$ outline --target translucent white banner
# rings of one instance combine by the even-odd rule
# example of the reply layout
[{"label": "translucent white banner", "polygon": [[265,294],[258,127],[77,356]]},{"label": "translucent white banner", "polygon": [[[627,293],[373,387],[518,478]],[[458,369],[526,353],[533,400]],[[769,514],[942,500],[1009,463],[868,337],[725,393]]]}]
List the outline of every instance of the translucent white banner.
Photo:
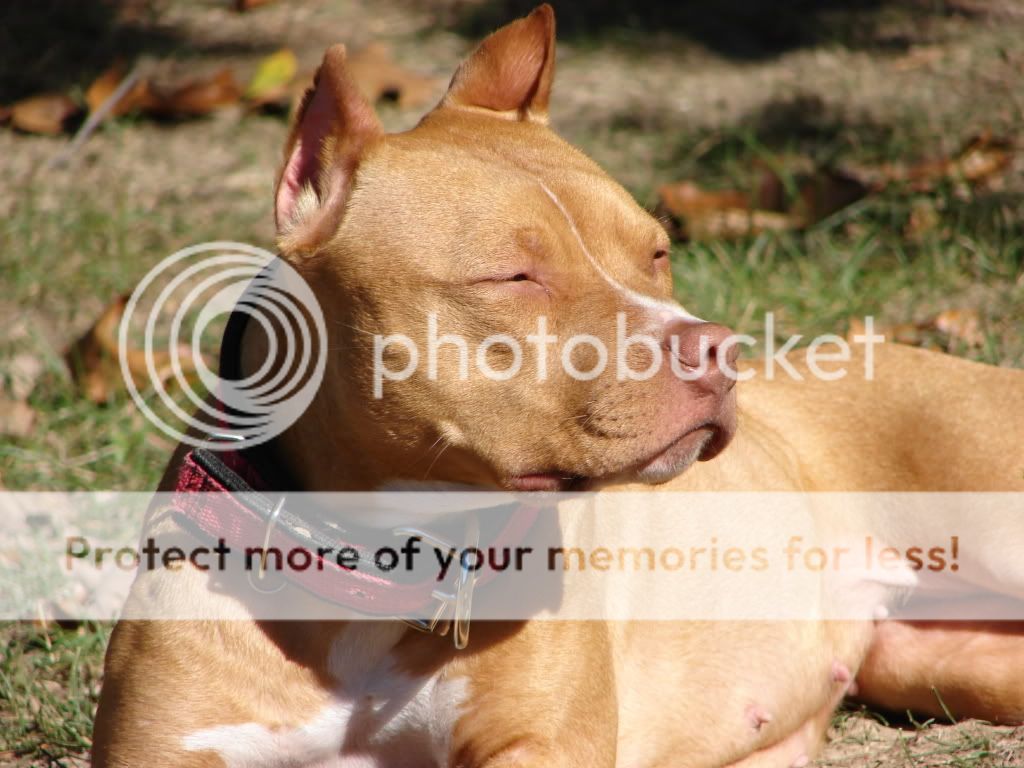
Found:
[{"label": "translucent white banner", "polygon": [[432,492],[267,495],[95,493],[0,493],[0,619],[114,619],[313,619],[450,618],[457,610],[476,620],[565,619],[636,620],[790,620],[911,618],[1024,620],[1024,493],[884,494],[679,493],[651,491],[569,495]]}]

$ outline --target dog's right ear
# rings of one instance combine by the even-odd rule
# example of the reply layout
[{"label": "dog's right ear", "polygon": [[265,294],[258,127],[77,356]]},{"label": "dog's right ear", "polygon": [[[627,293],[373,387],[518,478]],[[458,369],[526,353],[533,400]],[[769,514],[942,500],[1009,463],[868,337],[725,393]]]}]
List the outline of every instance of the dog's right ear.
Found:
[{"label": "dog's right ear", "polygon": [[282,252],[296,253],[311,252],[332,237],[340,223],[353,183],[357,167],[367,145],[384,134],[377,115],[346,71],[346,48],[339,44],[328,49],[311,88],[304,95],[285,149],[285,161],[277,182],[275,198],[275,218],[278,234],[278,245]]}]

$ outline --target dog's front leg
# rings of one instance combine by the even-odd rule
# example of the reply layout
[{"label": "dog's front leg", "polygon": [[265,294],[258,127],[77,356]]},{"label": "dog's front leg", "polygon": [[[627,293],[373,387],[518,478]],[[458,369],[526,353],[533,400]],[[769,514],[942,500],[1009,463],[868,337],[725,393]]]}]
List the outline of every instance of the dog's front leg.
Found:
[{"label": "dog's front leg", "polygon": [[473,625],[474,638],[467,655],[452,662],[451,674],[467,678],[466,697],[460,708],[463,714],[454,726],[448,764],[460,768],[615,768],[619,735],[619,701],[608,625],[600,622],[535,621],[516,626],[508,622],[480,622]]}]

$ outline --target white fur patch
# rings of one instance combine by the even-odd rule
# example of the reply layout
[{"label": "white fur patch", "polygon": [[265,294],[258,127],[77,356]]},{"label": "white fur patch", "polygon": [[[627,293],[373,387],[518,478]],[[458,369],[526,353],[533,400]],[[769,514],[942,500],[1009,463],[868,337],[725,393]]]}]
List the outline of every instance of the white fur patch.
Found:
[{"label": "white fur patch", "polygon": [[320,200],[312,185],[307,182],[301,189],[295,199],[288,220],[283,224],[281,234],[286,235],[300,227],[320,209]]},{"label": "white fur patch", "polygon": [[375,623],[353,622],[334,640],[328,661],[329,673],[339,681],[328,703],[300,727],[274,730],[256,723],[219,726],[192,733],[182,741],[188,751],[214,750],[229,768],[270,768],[328,766],[335,768],[384,768],[401,764],[404,768],[433,768],[447,765],[453,731],[467,697],[468,681],[464,678],[448,679],[439,674],[415,678],[397,670],[391,650],[407,628],[397,622]]}]

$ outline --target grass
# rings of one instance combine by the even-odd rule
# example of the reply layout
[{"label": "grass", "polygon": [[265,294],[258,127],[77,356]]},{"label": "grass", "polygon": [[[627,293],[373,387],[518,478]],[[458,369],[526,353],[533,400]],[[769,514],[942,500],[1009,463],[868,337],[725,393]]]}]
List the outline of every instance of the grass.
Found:
[{"label": "grass", "polygon": [[54,630],[26,623],[9,626],[4,632],[6,642],[0,662],[0,765],[15,761],[44,765],[68,765],[66,758],[87,751],[90,745],[91,722],[99,691],[102,655],[109,633],[109,626],[84,624],[73,630]]},{"label": "grass", "polygon": [[[830,34],[755,58],[731,59],[716,47],[662,35],[649,51],[635,42],[649,32],[631,30],[629,47],[618,46],[616,34],[581,28],[579,39],[563,47],[552,122],[653,208],[660,183],[689,178],[708,188],[751,188],[757,163],[773,162],[785,172],[807,162],[870,167],[947,155],[982,127],[1013,138],[1024,124],[1024,88],[1017,73],[1024,58],[1024,41],[993,1],[991,14],[929,13],[925,22],[897,4],[872,17],[863,29],[910,36],[900,49]],[[151,265],[183,246],[218,238],[271,246],[270,185],[285,127],[280,120],[229,111],[206,120],[171,127],[127,119],[102,128],[68,171],[35,171],[63,142],[0,131],[0,170],[9,183],[0,187],[0,378],[18,353],[40,359],[43,371],[28,400],[38,419],[30,434],[0,440],[0,487],[11,489],[152,489],[171,449],[122,395],[99,407],[79,397],[60,360],[65,346],[90,325],[110,298],[130,290]],[[977,311],[985,341],[979,346],[953,345],[953,352],[994,364],[1024,367],[1024,164],[1018,156],[1012,169],[987,188],[948,182],[925,194],[894,186],[802,232],[761,235],[740,240],[676,243],[672,255],[678,297],[691,311],[759,337],[764,311],[776,313],[779,334],[845,333],[850,318],[870,314],[886,325],[923,321],[948,308]],[[148,28],[158,53],[179,52],[197,65],[252,67],[263,53],[242,44],[254,30],[261,41],[292,45],[307,66],[344,30],[349,39],[365,42],[382,34],[374,19],[399,19],[395,45],[403,62],[443,78],[467,42],[433,26],[431,13],[404,3],[337,0],[296,11],[283,2],[242,18],[207,1],[169,5],[159,31],[143,16],[131,23]],[[0,765],[74,765],[86,749],[108,627],[89,623],[68,629],[14,623],[0,628]],[[899,731],[860,709],[839,714],[824,765],[1019,766],[1024,739],[1020,732],[977,725],[906,724]],[[904,68],[916,45],[940,51],[935,63]],[[419,115],[390,109],[383,116],[389,128],[408,127]],[[912,224],[924,211],[927,227]],[[19,83],[9,70],[4,83]]]}]

